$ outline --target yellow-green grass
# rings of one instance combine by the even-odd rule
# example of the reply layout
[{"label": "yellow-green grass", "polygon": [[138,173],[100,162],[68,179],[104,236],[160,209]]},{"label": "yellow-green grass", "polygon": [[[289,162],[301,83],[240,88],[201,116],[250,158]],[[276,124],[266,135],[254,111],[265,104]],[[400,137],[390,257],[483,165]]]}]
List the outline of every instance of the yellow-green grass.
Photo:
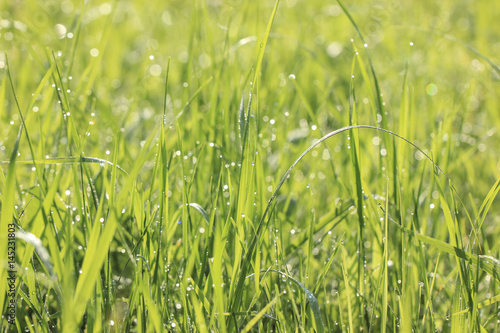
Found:
[{"label": "yellow-green grass", "polygon": [[[317,0],[249,1],[40,1],[4,1],[0,5],[0,295],[0,331],[61,332],[177,331],[182,332],[433,332],[500,332],[500,280],[499,141],[500,45],[497,2],[435,1],[326,2]],[[9,223],[16,225],[15,288],[11,294],[8,282]],[[7,322],[7,306],[12,299],[17,301],[14,325]]]}]

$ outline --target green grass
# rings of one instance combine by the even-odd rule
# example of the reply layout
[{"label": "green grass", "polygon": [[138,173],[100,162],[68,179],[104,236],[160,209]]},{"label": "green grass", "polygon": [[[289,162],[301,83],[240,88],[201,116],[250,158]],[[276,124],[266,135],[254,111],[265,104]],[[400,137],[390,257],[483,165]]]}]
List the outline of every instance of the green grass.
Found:
[{"label": "green grass", "polygon": [[[0,5],[0,282],[1,332],[119,332],[124,331],[233,332],[500,332],[500,206],[497,196],[500,189],[499,140],[500,50],[497,2],[433,1],[326,2],[317,0],[249,1],[79,1],[4,1]],[[16,324],[7,323],[7,224],[16,223]]]}]

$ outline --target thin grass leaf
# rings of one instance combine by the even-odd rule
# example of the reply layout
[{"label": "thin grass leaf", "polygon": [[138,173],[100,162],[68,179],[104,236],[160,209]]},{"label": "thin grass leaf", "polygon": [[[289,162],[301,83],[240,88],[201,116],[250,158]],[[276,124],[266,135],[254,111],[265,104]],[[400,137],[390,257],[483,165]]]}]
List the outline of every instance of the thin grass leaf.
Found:
[{"label": "thin grass leaf", "polygon": [[240,104],[239,121],[238,119],[239,133],[240,139],[242,140],[241,147],[243,150],[243,139],[245,135],[246,131],[246,125],[248,120],[245,113],[244,98],[244,96],[242,95]]},{"label": "thin grass leaf", "polygon": [[[324,327],[323,322],[321,317],[321,313],[318,301],[313,293],[308,290],[303,283],[302,283],[288,274],[284,272],[278,270],[272,269],[266,270],[261,270],[261,272],[273,272],[278,274],[282,277],[289,279],[301,289],[306,295],[307,303],[311,308],[316,326],[316,331],[319,333],[324,333]],[[255,274],[252,274],[246,277],[249,278],[255,276]],[[282,294],[280,294],[275,297],[278,297]]]},{"label": "thin grass leaf", "polygon": [[189,107],[194,100],[203,89],[212,81],[213,77],[214,76],[211,76],[201,85],[191,97],[184,107],[183,108],[175,117],[175,120],[171,122],[170,126],[171,125],[178,121],[178,120],[184,113]]},{"label": "thin grass leaf", "polygon": [[500,178],[499,178],[492,187],[488,193],[483,201],[479,210],[480,213],[479,218],[478,225],[478,229],[481,229],[487,214],[490,209],[493,202],[496,197],[500,191]]},{"label": "thin grass leaf", "polygon": [[491,59],[475,48],[471,45],[461,40],[450,34],[441,32],[435,29],[432,29],[419,26],[411,26],[406,25],[402,26],[397,26],[398,28],[409,29],[413,29],[432,33],[447,39],[451,41],[456,42],[464,46],[472,52],[487,62],[496,73],[500,75],[500,67],[495,64]]},{"label": "thin grass leaf", "polygon": [[[111,166],[115,166],[112,162],[101,158],[81,156],[82,157],[58,157],[48,158],[41,160],[35,159],[37,160],[23,161],[25,160],[20,161],[16,161],[16,163],[23,164],[33,164],[37,165],[38,164],[42,165],[63,164],[91,163],[103,165],[106,164]],[[117,165],[117,169],[121,171],[123,174],[128,175],[128,174],[124,169]],[[0,161],[0,164],[6,164],[10,163],[10,161]]]},{"label": "thin grass leaf", "polygon": [[478,255],[473,254],[437,239],[427,236],[411,230],[403,226],[401,226],[390,217],[388,218],[403,231],[409,235],[415,237],[422,242],[432,246],[439,250],[453,255],[458,259],[462,259],[473,265],[477,266],[482,270],[490,275],[496,280],[500,282],[500,260],[490,256]]},{"label": "thin grass leaf", "polygon": [[[231,283],[231,289],[235,293],[230,293],[231,297],[231,312],[238,311],[241,301],[243,289],[243,286],[249,267],[250,260],[253,255],[253,248],[258,240],[254,237],[252,244],[254,246],[249,248],[242,262],[239,277],[236,279],[236,270]],[[250,96],[248,104],[247,116],[246,118],[248,123],[250,118],[249,115],[253,89],[257,86],[257,80],[261,69],[264,52],[266,47],[273,22],[276,15],[279,2],[279,0],[276,0],[275,4],[269,20],[262,40],[258,47],[259,47],[252,85],[250,92]],[[245,154],[245,148],[247,144],[247,137],[250,124],[246,123],[244,132],[241,159],[241,164],[243,165]],[[243,198],[238,198],[238,207],[243,207],[241,200]],[[240,256],[236,256],[236,266],[239,266]],[[241,177],[243,174],[243,168],[242,166],[240,176],[240,186],[242,186]],[[241,213],[241,209],[238,209],[238,219]],[[230,325],[229,330],[234,329]],[[236,284],[233,283],[237,280]],[[244,191],[240,191],[241,194]],[[256,237],[258,234],[257,230]]]},{"label": "thin grass leaf", "polygon": [[[339,248],[338,246],[334,248],[334,250],[325,266],[321,275],[317,281],[315,286],[312,292],[313,294],[317,294],[319,291],[319,289],[325,278],[326,274],[329,270],[331,266],[340,247]],[[340,243],[342,243],[344,238],[344,236],[342,236],[340,240]]]},{"label": "thin grass leaf", "polygon": [[[73,308],[74,314],[72,318],[73,322],[69,324],[71,327],[80,321],[83,316],[87,302],[91,295],[92,289],[97,281],[97,277],[106,257],[118,223],[119,216],[117,210],[121,210],[127,200],[127,196],[135,183],[136,178],[142,165],[146,159],[147,151],[145,148],[149,147],[155,137],[156,131],[152,131],[138,157],[130,174],[126,177],[126,181],[120,193],[110,209],[110,211],[102,233],[97,230],[92,232],[92,238],[87,249],[94,255],[89,255],[88,251],[85,256],[82,267],[82,274],[80,274],[73,299]],[[93,230],[101,227],[98,225],[94,225]]]},{"label": "thin grass leaf", "polygon": [[348,329],[351,330],[355,330],[354,322],[353,319],[354,315],[352,306],[350,284],[349,276],[347,270],[346,266],[348,265],[346,251],[344,247],[342,247],[342,265],[341,263],[342,270],[342,274],[344,282],[347,302],[348,314],[348,320],[349,324]]},{"label": "thin grass leaf", "polygon": [[[386,189],[385,207],[384,222],[384,226],[383,257],[383,263],[382,270],[383,268],[382,277],[382,305],[381,303],[382,314],[381,321],[382,319],[381,328],[381,332],[385,333],[387,328],[388,302],[388,284],[389,278],[388,267],[389,249],[388,245],[389,243],[388,220],[389,191],[389,187],[387,182]],[[409,328],[409,326],[406,326],[402,328]],[[410,323],[404,323],[407,325]],[[405,316],[405,314],[402,315]]]},{"label": "thin grass leaf", "polygon": [[243,333],[248,333],[258,322],[269,310],[277,301],[281,296],[284,293],[280,293],[274,298],[260,311],[255,315],[241,331]]},{"label": "thin grass leaf", "polygon": [[198,211],[203,217],[206,222],[209,223],[210,220],[208,215],[206,211],[205,211],[203,207],[196,203],[189,203],[188,205]]},{"label": "thin grass leaf", "polygon": [[[284,174],[281,179],[269,200],[265,210],[261,218],[254,236],[248,247],[248,250],[245,255],[245,259],[243,260],[242,269],[240,272],[246,272],[248,268],[248,263],[249,263],[261,234],[261,230],[268,223],[268,214],[279,191],[287,179],[291,172],[300,161],[312,150],[326,140],[340,133],[354,129],[361,129],[361,128],[377,130],[387,133],[404,141],[412,146],[424,155],[433,165],[433,166],[449,179],[424,151],[413,143],[397,134],[385,129],[368,125],[354,125],[352,126],[348,126],[338,129],[327,134],[315,142],[300,155]],[[243,288],[244,280],[241,280],[241,274],[236,287],[237,293],[236,298],[241,297],[241,293]]]},{"label": "thin grass leaf", "polygon": [[202,307],[201,303],[199,302],[195,293],[191,293],[190,297],[192,305],[193,305],[194,313],[194,317],[196,324],[196,326],[200,333],[208,333],[208,330],[205,319],[205,314]]},{"label": "thin grass leaf", "polygon": [[148,319],[151,321],[156,332],[162,331],[163,326],[161,316],[158,310],[157,305],[153,301],[150,294],[150,289],[149,285],[145,279],[142,282],[142,294],[144,298],[146,307],[147,307]]},{"label": "thin grass leaf", "polygon": [[[500,295],[496,295],[496,296],[490,298],[480,303],[478,303],[477,307],[478,309],[483,308],[489,306],[498,302],[500,302]],[[470,311],[471,310],[467,308],[461,311],[451,314],[454,316],[462,314],[464,314]]]},{"label": "thin grass leaf", "polygon": [[[13,227],[13,219],[15,212],[14,208],[15,196],[13,195],[5,195],[2,201],[0,221],[0,239],[3,239],[0,243],[0,258],[7,258],[7,240],[9,232],[9,227]],[[24,122],[22,122],[19,128],[16,140],[12,151],[9,165],[8,166],[4,189],[4,193],[15,194],[15,188],[16,170],[15,163],[17,158],[19,145]],[[9,266],[9,271],[3,263],[0,267],[0,290],[7,290],[7,281],[6,276],[9,272],[14,270],[14,266]],[[22,117],[21,111],[16,97],[15,90],[10,73],[10,67],[7,68],[10,83],[19,113]],[[0,309],[4,309],[4,305],[6,293],[2,292],[0,294]]]},{"label": "thin grass leaf", "polygon": [[[387,128],[387,117],[384,110],[385,110],[384,104],[382,98],[381,91],[378,79],[370,56],[366,47],[365,48],[366,54],[368,58],[370,67],[374,82],[375,88],[375,97],[377,101],[377,109],[382,118],[381,125],[383,128]],[[349,19],[356,31],[363,44],[367,45],[359,28],[355,21],[350,13],[340,0],[337,1],[343,11]]]},{"label": "thin grass leaf", "polygon": [[277,0],[274,6],[269,20],[263,37],[258,47],[258,52],[257,59],[254,72],[253,83],[254,88],[257,84],[257,79],[260,74],[264,54],[271,31],[272,26],[276,15],[279,3],[279,0]]}]

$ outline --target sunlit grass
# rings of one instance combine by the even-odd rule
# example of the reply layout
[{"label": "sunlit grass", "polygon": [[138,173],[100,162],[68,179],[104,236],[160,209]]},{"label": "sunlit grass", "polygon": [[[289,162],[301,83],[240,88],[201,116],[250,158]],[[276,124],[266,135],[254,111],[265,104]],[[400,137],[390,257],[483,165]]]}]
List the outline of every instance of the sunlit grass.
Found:
[{"label": "sunlit grass", "polygon": [[[499,77],[497,4],[446,1],[355,3],[311,1],[196,1],[96,2],[3,2],[0,6],[0,224],[0,285],[1,331],[40,331],[319,332],[500,331],[499,190]],[[7,226],[16,223],[16,325],[7,321]]]}]

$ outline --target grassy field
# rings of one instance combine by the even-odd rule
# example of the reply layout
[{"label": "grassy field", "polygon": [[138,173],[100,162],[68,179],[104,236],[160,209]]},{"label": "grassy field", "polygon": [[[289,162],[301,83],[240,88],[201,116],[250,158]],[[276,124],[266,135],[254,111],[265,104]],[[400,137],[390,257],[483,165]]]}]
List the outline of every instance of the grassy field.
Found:
[{"label": "grassy field", "polygon": [[1,332],[147,332],[500,332],[500,207],[497,195],[500,189],[500,33],[498,1],[321,1],[317,0],[249,1],[194,0],[190,1],[14,0],[0,2],[0,286]]}]

